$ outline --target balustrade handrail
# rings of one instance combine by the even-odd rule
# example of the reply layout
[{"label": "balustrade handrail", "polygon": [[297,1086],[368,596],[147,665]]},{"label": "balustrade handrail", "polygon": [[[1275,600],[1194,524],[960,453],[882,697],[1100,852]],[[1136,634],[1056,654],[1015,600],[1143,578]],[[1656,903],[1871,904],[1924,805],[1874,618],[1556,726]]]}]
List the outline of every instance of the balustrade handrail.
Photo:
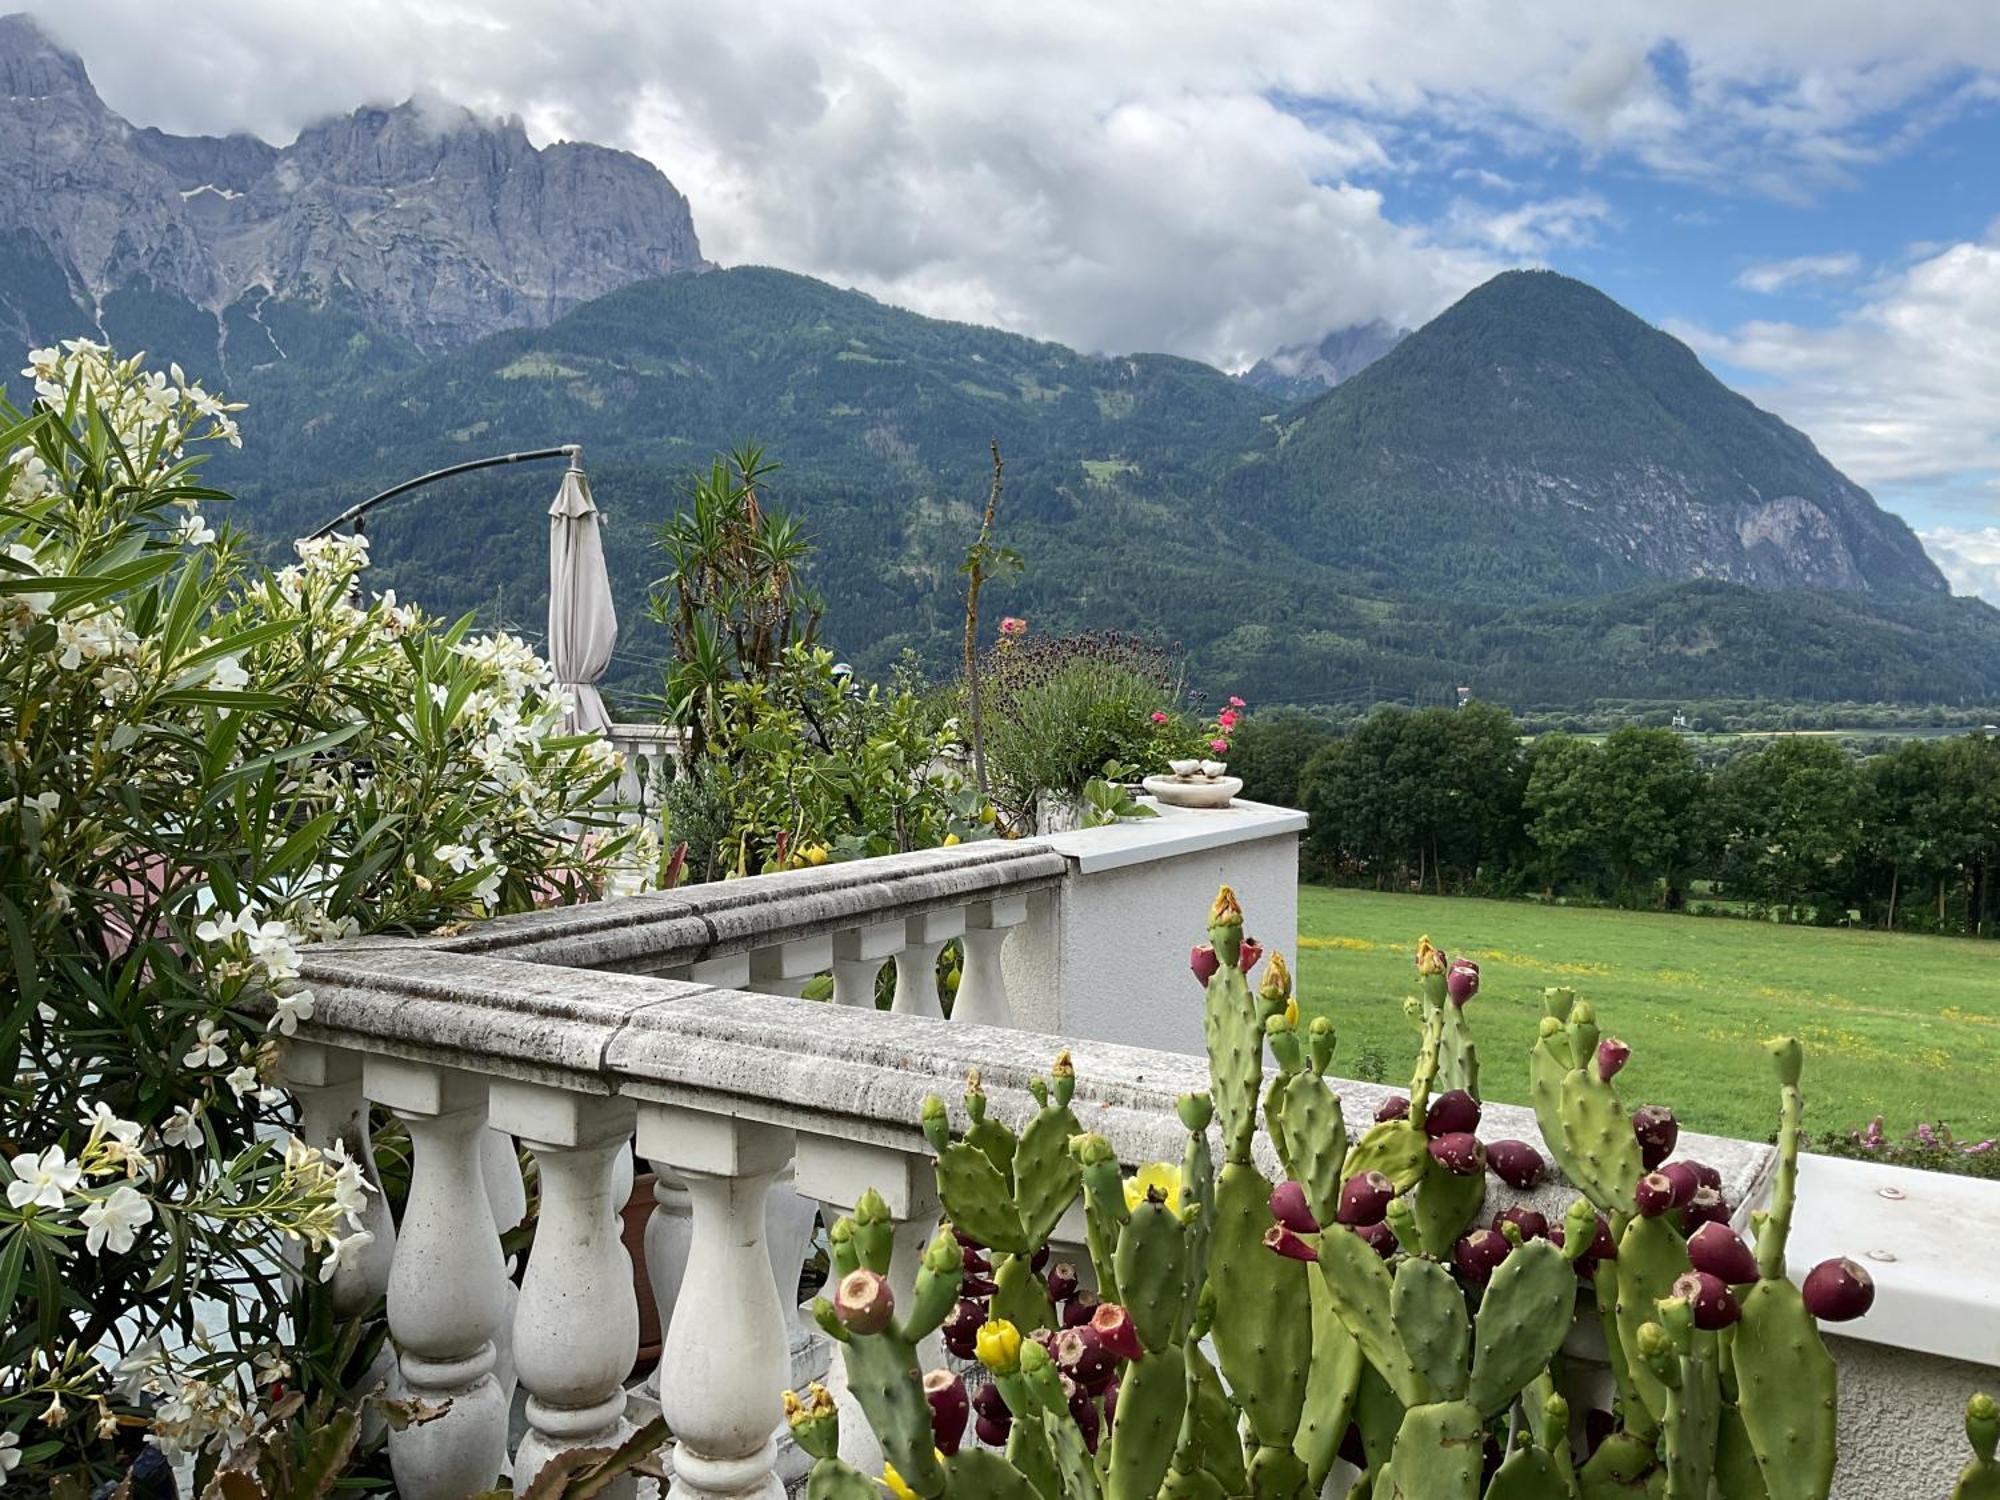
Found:
[{"label": "balustrade handrail", "polygon": [[[1029,1087],[1062,1049],[1070,1052],[1078,1075],[1074,1111],[1086,1128],[1105,1136],[1126,1166],[1179,1158],[1185,1136],[1173,1108],[1180,1095],[1208,1088],[1206,1059],[1150,1049],[847,1007],[635,974],[619,974],[451,951],[432,945],[332,944],[306,954],[303,977],[315,994],[315,1015],[298,1029],[302,1039],[585,1094],[669,1104],[817,1135],[925,1154],[919,1119],[925,1095],[940,1094],[955,1110],[968,1073],[976,1068],[995,1117],[1019,1125],[1036,1109]],[[1722,1174],[1727,1200],[1745,1210],[1761,1197],[1774,1153],[1768,1144],[1684,1134],[1680,1154],[1705,1160]],[[1351,1136],[1368,1129],[1381,1102],[1399,1089],[1343,1079],[1336,1083]],[[1542,1144],[1531,1110],[1491,1103],[1479,1134]],[[1495,1206],[1517,1201],[1559,1211],[1573,1193],[1559,1181],[1517,1196],[1493,1180]]]},{"label": "balustrade handrail", "polygon": [[714,958],[872,923],[892,921],[950,904],[1029,894],[1058,885],[1068,867],[1063,856],[1043,846],[995,840],[797,869],[738,881],[714,882],[614,901],[570,906],[504,918],[433,944],[449,952],[497,954],[532,963],[658,974]]}]

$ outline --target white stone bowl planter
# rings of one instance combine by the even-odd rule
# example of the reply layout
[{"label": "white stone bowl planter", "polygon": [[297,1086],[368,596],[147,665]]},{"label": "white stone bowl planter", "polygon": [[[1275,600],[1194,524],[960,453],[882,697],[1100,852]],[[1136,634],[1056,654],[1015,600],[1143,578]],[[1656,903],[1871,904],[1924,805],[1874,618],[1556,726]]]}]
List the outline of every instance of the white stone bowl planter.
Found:
[{"label": "white stone bowl planter", "polygon": [[1154,775],[1144,778],[1143,789],[1159,802],[1173,806],[1196,809],[1225,808],[1243,789],[1242,779],[1229,776],[1188,778]]}]

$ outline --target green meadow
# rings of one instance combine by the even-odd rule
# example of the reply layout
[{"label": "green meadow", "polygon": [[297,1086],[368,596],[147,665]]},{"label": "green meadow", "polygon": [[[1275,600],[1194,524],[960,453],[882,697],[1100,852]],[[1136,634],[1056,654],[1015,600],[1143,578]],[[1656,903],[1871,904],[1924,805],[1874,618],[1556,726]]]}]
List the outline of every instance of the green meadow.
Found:
[{"label": "green meadow", "polygon": [[1418,1038],[1401,1005],[1414,988],[1412,954],[1420,935],[1481,965],[1482,987],[1471,1011],[1486,1099],[1525,1104],[1525,1053],[1541,1015],[1544,989],[1565,986],[1594,1003],[1603,1032],[1629,1042],[1633,1058],[1618,1082],[1627,1103],[1669,1103],[1687,1130],[1765,1138],[1776,1128],[1776,1087],[1760,1039],[1789,1032],[1807,1045],[1806,1124],[1813,1133],[1861,1127],[1879,1113],[1893,1135],[1921,1121],[1942,1121],[1969,1140],[2000,1134],[2000,943],[1464,898],[1442,898],[1301,886],[1297,967],[1303,1007],[1334,1021],[1340,1042],[1334,1070],[1349,1077],[1383,1067],[1388,1082],[1407,1082]]}]

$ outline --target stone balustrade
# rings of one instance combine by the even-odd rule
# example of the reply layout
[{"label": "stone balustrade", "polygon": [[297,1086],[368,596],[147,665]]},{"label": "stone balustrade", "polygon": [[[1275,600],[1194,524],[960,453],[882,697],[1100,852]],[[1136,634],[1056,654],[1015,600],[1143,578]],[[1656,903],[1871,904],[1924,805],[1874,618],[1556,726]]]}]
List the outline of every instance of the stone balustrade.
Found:
[{"label": "stone balustrade", "polygon": [[[1133,833],[1108,830],[943,849],[505,919],[448,938],[362,940],[312,949],[304,964],[317,1008],[287,1056],[306,1131],[366,1155],[370,1103],[405,1122],[414,1154],[409,1201],[395,1226],[377,1209],[375,1245],[335,1283],[343,1306],[359,1309],[386,1292],[400,1390],[443,1411],[389,1436],[400,1494],[455,1499],[511,1471],[519,1487],[554,1451],[613,1442],[657,1408],[674,1434],[672,1495],[774,1497],[795,1473],[781,1451],[779,1393],[824,1368],[824,1352],[794,1302],[816,1212],[840,1213],[873,1185],[898,1221],[899,1265],[906,1277],[938,1211],[918,1113],[930,1093],[954,1102],[976,1067],[996,1117],[1019,1124],[1034,1108],[1028,1086],[1066,1046],[1077,1067],[1076,1113],[1132,1166],[1181,1155],[1174,1099],[1208,1084],[1201,1057],[1072,1034],[1032,1034],[1048,1013],[1102,1019],[1111,1012],[1023,986],[1130,986],[1131,976],[1017,950],[1098,941],[1071,929],[1110,930],[1091,893],[1112,888],[1122,909],[1146,902]],[[1896,1343],[1899,1321],[1920,1293],[1877,1267],[1883,1293],[1842,1415],[1869,1435],[1875,1386],[1907,1385],[1913,1359],[1934,1387],[1982,1375]],[[637,1155],[658,1174],[644,1254],[666,1335],[654,1376],[629,1390],[638,1342],[636,1292],[615,1231]],[[1910,1443],[1919,1426],[1942,1464],[1958,1449],[1953,1404],[1910,1414],[1895,1446],[1865,1436],[1842,1471],[1841,1496],[1912,1493]],[[1245,822],[1152,827],[1171,853],[1151,862],[1158,880],[1208,879],[1266,810],[1248,809]],[[1685,1137],[1682,1151],[1716,1165],[1741,1217],[1764,1196],[1773,1153],[1765,1144]],[[1182,935],[1168,995],[1135,950],[1127,1035],[1199,995],[1185,974]],[[538,1168],[538,1226],[525,1269],[508,1266],[499,1234],[523,1215],[519,1150]],[[955,937],[964,944],[963,980],[947,1020],[933,980],[938,947]],[[1351,1130],[1364,1129],[1388,1089],[1357,1082],[1340,1086]],[[1494,1104],[1480,1133],[1538,1141],[1530,1112]],[[1177,934],[1201,920],[1177,889],[1156,896]],[[1080,867],[1096,850],[1129,873],[1106,887]],[[834,1004],[796,998],[817,974],[831,975]],[[883,965],[896,966],[893,1009],[874,1008]],[[866,1427],[847,1421],[843,1438],[866,1463]],[[1566,1194],[1548,1186],[1530,1200],[1553,1216]],[[2000,1224],[1991,1196],[1961,1213]],[[1266,819],[1264,838],[1291,840],[1296,828]],[[1519,1199],[1494,1181],[1492,1209]]]},{"label": "stone balustrade", "polygon": [[672,778],[680,751],[680,733],[669,726],[654,724],[619,723],[611,726],[606,736],[624,758],[624,768],[617,790],[617,801],[650,814],[659,807],[663,787]]}]

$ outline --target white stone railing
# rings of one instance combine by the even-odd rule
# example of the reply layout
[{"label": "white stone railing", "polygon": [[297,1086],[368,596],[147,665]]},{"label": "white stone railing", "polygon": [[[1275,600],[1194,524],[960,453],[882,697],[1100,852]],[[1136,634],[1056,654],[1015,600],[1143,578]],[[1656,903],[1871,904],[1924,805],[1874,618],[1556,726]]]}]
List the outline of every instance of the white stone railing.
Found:
[{"label": "white stone railing", "polygon": [[[1180,1156],[1175,1098],[1208,1082],[1200,1057],[1080,1036],[1023,1035],[1046,1012],[1120,1022],[1126,1034],[1164,1027],[1200,994],[1184,972],[1186,937],[1212,894],[1211,863],[1295,840],[1296,829],[1253,808],[1237,823],[1155,824],[898,856],[499,921],[450,939],[365,940],[313,949],[304,967],[318,1004],[286,1064],[310,1132],[364,1153],[370,1103],[408,1124],[414,1173],[400,1224],[377,1207],[372,1253],[335,1278],[341,1308],[357,1312],[386,1291],[400,1390],[446,1409],[389,1437],[399,1493],[417,1500],[475,1492],[511,1467],[518,1485],[554,1450],[615,1440],[656,1405],[674,1433],[675,1496],[774,1496],[796,1470],[781,1465],[779,1393],[825,1368],[824,1348],[794,1302],[817,1212],[841,1213],[873,1185],[899,1220],[897,1266],[904,1294],[939,1210],[918,1112],[928,1093],[954,1100],[976,1066],[997,1117],[1019,1124],[1034,1106],[1027,1086],[1067,1044],[1078,1069],[1077,1113],[1132,1165]],[[1956,1415],[1967,1389],[1993,1374],[1935,1357],[1965,1351],[2000,1318],[1946,1318],[1958,1348],[1902,1332],[1936,1287],[1900,1276],[1894,1262],[1876,1264],[1881,1294],[1859,1342],[1836,1340],[1844,1378],[1842,1498],[1943,1492],[1931,1479],[1957,1460]],[[636,1291],[616,1233],[636,1154],[658,1174],[644,1254],[666,1339],[655,1374],[628,1392],[638,1344]],[[1144,906],[1147,868],[1168,930],[1173,990],[1160,992],[1142,936],[1118,951],[1138,981],[1031,950],[1096,943],[1115,911]],[[1870,1204],[1850,1195],[1823,1232],[1802,1215],[1798,1259],[1904,1244],[1922,1228],[1870,1220]],[[1762,1144],[1684,1137],[1682,1152],[1715,1165],[1741,1218],[1764,1194],[1772,1151]],[[539,1223],[517,1288],[499,1238],[526,1213],[516,1143],[539,1168]],[[966,939],[965,975],[951,1021],[939,1016],[933,977],[937,948],[952,935]],[[1022,986],[1109,987],[1150,1008],[1121,1014]],[[2000,1233],[1991,1190],[1954,1201],[1957,1234]],[[1528,1111],[1490,1105],[1481,1134],[1538,1140]],[[1364,1128],[1387,1089],[1355,1082],[1341,1087],[1351,1129]],[[832,972],[837,1005],[794,998],[808,977]],[[894,1011],[874,1009],[876,970],[897,963]],[[518,1384],[527,1433],[508,1453],[508,1415]],[[1193,867],[1209,885],[1191,909],[1176,887]],[[842,1439],[867,1464],[865,1425],[847,1420]],[[1534,1197],[1553,1216],[1565,1194],[1549,1187]],[[1494,1180],[1489,1211],[1519,1200]],[[1936,1198],[1938,1178],[1896,1190]],[[1270,946],[1291,936],[1258,920]]]},{"label": "white stone railing", "polygon": [[624,758],[624,768],[617,791],[618,801],[650,813],[659,806],[663,785],[672,778],[680,753],[680,734],[667,725],[629,723],[615,723],[605,735]]}]

